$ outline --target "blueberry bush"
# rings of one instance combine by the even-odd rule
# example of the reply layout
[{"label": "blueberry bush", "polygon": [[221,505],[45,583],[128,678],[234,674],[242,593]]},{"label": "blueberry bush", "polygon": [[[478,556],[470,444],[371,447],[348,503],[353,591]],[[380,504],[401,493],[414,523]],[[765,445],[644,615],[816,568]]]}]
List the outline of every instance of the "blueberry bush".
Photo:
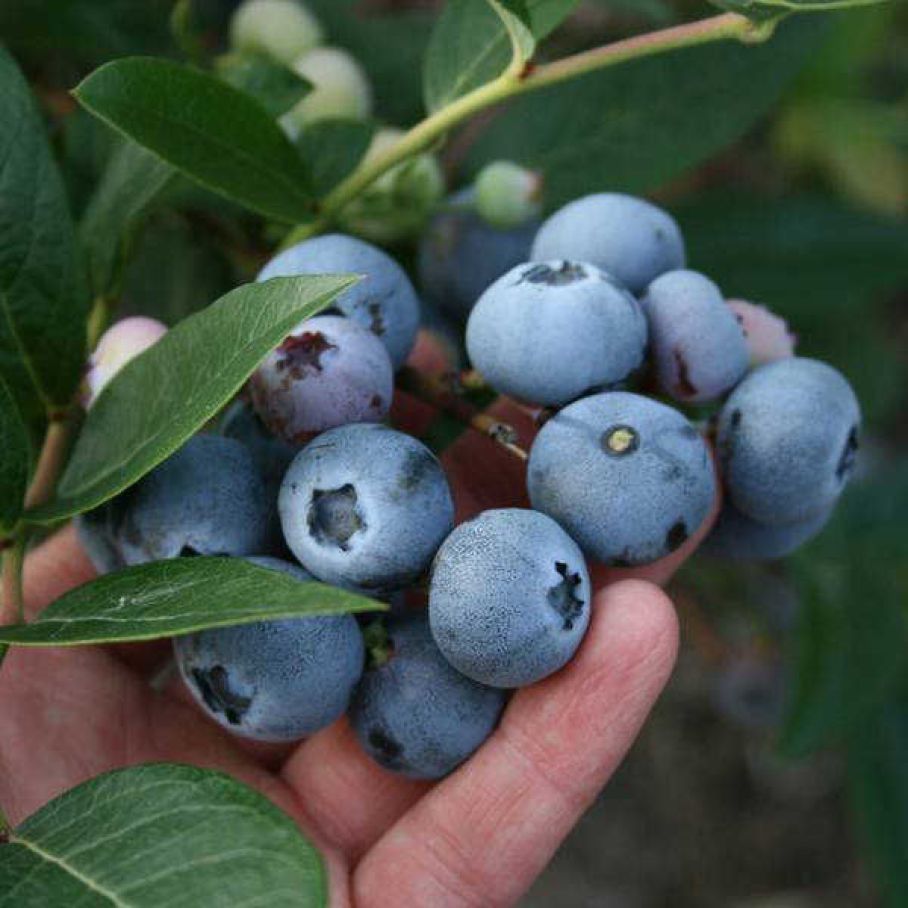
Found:
[{"label": "blueberry bush", "polygon": [[[586,558],[623,570],[672,554],[703,525],[722,486],[722,510],[698,557],[675,580],[679,603],[696,600],[699,632],[723,670],[719,712],[749,722],[740,643],[722,637],[729,612],[751,627],[744,660],[782,654],[785,701],[772,719],[774,753],[791,760],[831,750],[845,761],[850,816],[883,900],[908,903],[908,551],[908,473],[896,450],[905,433],[904,315],[887,307],[893,291],[908,286],[904,96],[897,93],[899,13],[861,0],[714,0],[721,10],[662,0],[448,0],[445,4],[340,0],[6,0],[0,10],[0,675],[7,650],[174,640],[174,669],[201,711],[232,733],[259,741],[299,740],[347,713],[363,749],[384,768],[420,779],[451,773],[491,735],[511,688],[536,683],[570,661],[588,629],[591,593]],[[326,861],[287,816],[247,785],[213,770],[160,762],[113,770],[67,791],[15,827],[0,813],[0,905],[328,905]],[[455,527],[455,505],[438,456],[467,431],[526,463],[529,509],[504,506]],[[98,574],[26,620],[22,585],[26,554],[70,521]],[[396,430],[392,398],[403,391],[437,408],[417,439]],[[511,396],[535,419],[535,441],[484,412],[497,393]],[[774,583],[798,604],[780,631],[753,602]],[[420,331],[446,352],[447,370],[420,371],[408,360]]]}]

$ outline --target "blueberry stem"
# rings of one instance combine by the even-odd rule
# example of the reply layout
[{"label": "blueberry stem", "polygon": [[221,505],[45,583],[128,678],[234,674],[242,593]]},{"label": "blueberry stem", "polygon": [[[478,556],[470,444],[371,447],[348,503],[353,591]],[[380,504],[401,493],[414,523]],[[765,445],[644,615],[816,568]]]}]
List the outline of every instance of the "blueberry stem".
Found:
[{"label": "blueberry stem", "polygon": [[[360,165],[322,200],[321,217],[293,229],[284,240],[285,247],[322,232],[333,222],[339,212],[386,172],[403,161],[432,147],[446,136],[453,128],[481,111],[514,97],[601,69],[675,50],[719,41],[734,40],[754,44],[767,40],[772,34],[776,19],[756,24],[746,17],[735,13],[726,13],[614,42],[546,64],[536,65],[515,55],[514,62],[519,61],[520,65],[511,65],[497,78],[463,95],[435,112],[409,130],[396,143],[367,163]],[[779,17],[791,11],[782,6]]]},{"label": "blueberry stem", "polygon": [[4,550],[2,557],[2,611],[0,611],[0,625],[4,625],[22,621],[24,616],[22,573],[24,552],[24,537],[21,532],[9,547]]},{"label": "blueberry stem", "polygon": [[398,374],[396,383],[398,388],[451,415],[459,421],[486,436],[523,462],[529,458],[527,452],[519,443],[519,435],[513,427],[496,419],[491,415],[478,411],[459,396],[465,389],[459,376],[439,374],[433,375],[424,374],[406,365]]}]

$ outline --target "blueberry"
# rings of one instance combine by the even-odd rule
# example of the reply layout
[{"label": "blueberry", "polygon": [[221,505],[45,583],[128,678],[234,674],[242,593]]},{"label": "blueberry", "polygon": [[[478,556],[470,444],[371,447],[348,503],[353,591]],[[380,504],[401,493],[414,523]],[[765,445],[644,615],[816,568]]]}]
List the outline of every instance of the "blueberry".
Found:
[{"label": "blueberry", "polygon": [[126,566],[115,539],[115,527],[117,523],[117,509],[119,505],[119,499],[114,499],[92,510],[78,515],[73,519],[78,540],[97,574],[101,575],[116,571]]},{"label": "blueberry", "polygon": [[320,431],[349,423],[382,421],[388,413],[393,393],[393,369],[386,349],[378,337],[352,320],[338,316],[319,316],[303,322],[261,364],[250,378],[249,387],[254,408],[267,427],[276,435],[290,442],[301,444]]},{"label": "blueberry", "polygon": [[339,118],[362,120],[368,118],[372,109],[372,90],[368,77],[359,62],[346,50],[336,47],[317,47],[296,58],[291,64],[291,68],[312,86],[302,99],[280,118],[281,125],[292,138],[296,137],[306,126],[321,120]]},{"label": "blueberry", "polygon": [[198,435],[189,440],[185,445],[121,496],[117,503],[118,519],[114,531],[115,542],[125,562],[135,564],[186,555],[240,555],[257,554],[268,551],[269,509],[264,482],[249,451],[239,441],[214,435]]},{"label": "blueberry", "polygon": [[822,362],[803,358],[787,358],[761,366],[748,375],[726,401],[718,418],[717,447],[729,501],[746,516],[761,523],[775,525],[790,524],[817,519],[833,505],[854,471],[861,419],[859,404],[848,382],[838,371]]},{"label": "blueberry", "polygon": [[560,669],[570,660],[585,635],[590,616],[591,590],[586,566],[579,548],[553,520],[538,512],[520,509],[490,510],[457,527],[443,543],[433,563],[429,599],[429,613],[432,635],[445,658],[459,671],[481,684],[506,688],[532,684]]},{"label": "blueberry", "polygon": [[[432,638],[425,614],[387,620],[385,633],[387,638],[373,667],[368,667],[353,695],[349,715],[352,726],[365,751],[383,767],[412,778],[435,779],[447,775],[471,755],[493,732],[505,702],[505,692],[472,681],[453,668],[442,655]],[[374,627],[374,623],[366,632],[367,642]]]},{"label": "blueberry", "polygon": [[543,263],[525,263],[509,271],[482,294],[467,323],[466,342],[470,359],[493,389],[521,400],[542,405],[562,405],[582,395],[622,382],[643,363],[647,338],[647,324],[637,301],[609,275],[586,263],[562,260]]},{"label": "blueberry", "polygon": [[239,441],[244,444],[252,456],[264,481],[265,493],[269,511],[269,543],[265,551],[279,557],[286,558],[290,556],[283,535],[277,505],[280,486],[287,469],[300,448],[274,436],[261,421],[251,406],[243,401],[237,400],[227,410],[221,419],[220,428],[221,434]]},{"label": "blueberry", "polygon": [[744,333],[751,366],[753,366],[793,356],[797,338],[790,330],[786,321],[774,313],[767,307],[742,300],[728,300],[727,304],[735,314]]},{"label": "blueberry", "polygon": [[704,542],[701,550],[710,556],[732,561],[757,561],[778,559],[790,554],[819,533],[827,523],[835,508],[831,507],[815,516],[792,524],[770,525],[760,523],[742,514],[732,505],[726,502],[715,525]]},{"label": "blueberry", "polygon": [[286,541],[298,560],[319,579],[336,585],[373,594],[398,590],[414,582],[425,569],[453,523],[453,503],[448,485],[438,459],[416,439],[377,424],[356,424],[333,429],[319,435],[298,454],[286,474],[279,497],[279,508]]},{"label": "blueberry", "polygon": [[339,296],[334,302],[334,308],[344,315],[368,328],[382,340],[388,350],[395,370],[403,364],[414,345],[419,324],[419,303],[408,277],[396,262],[381,250],[361,240],[341,234],[329,234],[304,241],[281,252],[268,263],[258,275],[258,280],[263,281],[273,277],[333,273],[355,273],[365,276],[357,284]]},{"label": "blueberry", "polygon": [[[362,674],[364,661],[363,637],[353,616],[348,614],[282,620],[207,630],[174,639],[176,663],[190,692],[209,716],[234,734],[250,739],[275,742],[298,740],[331,724],[345,712],[353,689]],[[271,558],[252,558],[253,563],[288,574],[304,582],[312,579],[306,572],[291,564]]]},{"label": "blueberry", "polygon": [[445,207],[426,227],[419,249],[419,273],[421,286],[428,299],[444,312],[457,319],[465,319],[480,296],[493,282],[519,263],[526,261],[538,223],[534,220],[516,229],[502,230],[494,228],[478,215],[473,206],[474,190],[466,189],[451,197]]},{"label": "blueberry", "polygon": [[736,385],[748,370],[749,356],[744,333],[734,313],[727,305],[719,289],[711,280],[694,271],[680,270],[661,275],[648,288],[643,301],[643,308],[649,324],[650,342],[659,386],[667,394],[678,400],[690,402],[703,402],[716,399]]},{"label": "blueberry", "polygon": [[264,54],[287,66],[321,42],[322,38],[321,26],[310,11],[297,0],[245,0],[235,10],[230,23],[230,37],[232,46],[237,50]]},{"label": "blueberry", "polygon": [[624,392],[608,392],[582,399],[562,410],[544,425],[531,447],[528,468],[528,490],[533,506],[557,521],[592,559],[615,566],[634,566],[650,563],[674,551],[701,525],[708,514],[716,494],[716,479],[706,443],[683,415],[672,408],[642,396]]},{"label": "blueberry", "polygon": [[683,267],[685,263],[684,242],[675,220],[665,211],[642,199],[618,193],[601,193],[586,196],[567,204],[548,218],[541,226],[533,244],[531,258],[537,261],[565,258],[588,261],[614,276],[636,295],[661,273]]}]

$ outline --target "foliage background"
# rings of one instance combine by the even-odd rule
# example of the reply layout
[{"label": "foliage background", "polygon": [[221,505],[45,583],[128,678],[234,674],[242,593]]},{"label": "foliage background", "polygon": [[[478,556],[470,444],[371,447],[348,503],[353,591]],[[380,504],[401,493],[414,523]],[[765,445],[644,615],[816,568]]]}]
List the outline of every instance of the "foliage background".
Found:
[{"label": "foliage background", "polygon": [[[679,670],[629,761],[526,900],[527,906],[786,906],[908,905],[908,652],[905,627],[908,604],[908,399],[908,222],[908,11],[902,4],[829,15],[817,50],[768,117],[708,163],[653,189],[655,197],[678,215],[688,240],[691,264],[715,278],[729,295],[764,301],[785,316],[800,337],[800,351],[837,364],[855,385],[865,410],[867,428],[860,473],[829,530],[796,556],[780,564],[733,569],[698,560],[674,582],[686,639]],[[0,35],[29,74],[49,124],[75,213],[80,215],[114,148],[111,132],[76,106],[67,91],[99,63],[131,54],[177,54],[168,28],[169,0],[6,0],[0,12]],[[122,290],[123,310],[155,314],[172,323],[251,276],[278,239],[258,217],[177,180],[132,247]],[[383,0],[311,0],[332,39],[360,56],[375,83],[379,117],[403,126],[421,116],[420,67],[437,4]],[[552,55],[705,14],[705,6],[685,0],[586,1],[542,51]],[[477,147],[494,147],[494,123],[487,120],[455,137],[444,159],[453,184],[469,175]],[[196,10],[208,48],[216,50],[231,3],[225,0],[197,0]],[[631,177],[618,173],[613,188],[623,188]]]}]

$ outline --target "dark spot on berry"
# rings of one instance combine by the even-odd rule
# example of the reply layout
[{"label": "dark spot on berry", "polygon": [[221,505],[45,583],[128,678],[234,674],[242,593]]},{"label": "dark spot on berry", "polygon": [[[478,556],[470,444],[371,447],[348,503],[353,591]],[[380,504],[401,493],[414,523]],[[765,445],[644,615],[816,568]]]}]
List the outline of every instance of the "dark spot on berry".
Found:
[{"label": "dark spot on berry", "polygon": [[403,750],[402,746],[381,728],[376,726],[371,729],[368,734],[368,743],[374,749],[379,760],[386,763],[390,763],[394,761],[399,757]]},{"label": "dark spot on berry", "polygon": [[197,557],[201,555],[201,553],[191,545],[184,545],[180,550],[177,556],[181,558],[192,557]]},{"label": "dark spot on berry", "polygon": [[570,572],[567,563],[558,561],[554,563],[556,572],[563,579],[548,590],[547,597],[548,602],[563,619],[563,630],[568,631],[572,629],[577,619],[582,615],[585,604],[584,600],[578,597],[576,591],[582,582],[580,574]]},{"label": "dark spot on berry", "polygon": [[279,372],[287,371],[293,379],[302,379],[309,371],[321,372],[323,368],[321,358],[328,350],[337,349],[336,345],[331,343],[321,332],[305,332],[300,335],[291,335],[277,348],[282,357],[277,362],[276,367]]},{"label": "dark spot on berry", "polygon": [[382,399],[380,395],[374,394],[370,400],[369,406],[372,408],[380,408],[382,405]]},{"label": "dark spot on berry", "polygon": [[206,705],[215,713],[222,713],[230,724],[239,725],[252,702],[252,698],[244,696],[231,689],[227,670],[222,665],[216,665],[207,670],[193,669],[191,675]]},{"label": "dark spot on berry", "polygon": [[517,283],[544,284],[550,286],[564,286],[587,278],[586,271],[582,265],[564,260],[559,267],[554,268],[546,264],[535,265],[523,273]]},{"label": "dark spot on berry", "polygon": [[626,425],[614,425],[605,430],[601,438],[601,445],[606,454],[615,457],[622,457],[631,454],[639,448],[640,436],[634,428]]},{"label": "dark spot on berry", "polygon": [[740,425],[742,418],[741,410],[737,409],[732,412],[730,419],[730,425],[733,430],[736,430]]},{"label": "dark spot on berry", "polygon": [[382,312],[382,308],[380,302],[369,302],[366,307],[370,317],[370,330],[375,334],[379,336],[384,335],[386,328]]},{"label": "dark spot on berry", "polygon": [[423,450],[415,450],[408,453],[401,467],[398,484],[402,490],[409,492],[418,487],[427,477],[438,469],[437,462],[434,456],[430,452]]},{"label": "dark spot on berry", "polygon": [[850,431],[841,455],[836,471],[836,477],[841,482],[845,482],[853,471],[856,461],[859,444],[858,430],[857,426],[853,426]]},{"label": "dark spot on berry", "polygon": [[619,568],[629,568],[634,566],[627,558],[619,557],[615,558],[611,561],[611,566]]},{"label": "dark spot on berry", "polygon": [[366,525],[357,507],[357,494],[354,486],[348,483],[338,488],[331,490],[314,489],[308,512],[307,520],[310,533],[321,545],[333,545],[343,551],[349,551],[349,540],[358,532],[365,529]]},{"label": "dark spot on berry", "polygon": [[683,397],[691,397],[697,395],[697,389],[690,379],[688,364],[682,352],[677,347],[673,351],[673,356],[675,360],[677,372],[676,392]]},{"label": "dark spot on berry", "polygon": [[682,545],[688,539],[689,535],[685,522],[683,520],[679,520],[670,528],[666,535],[665,542],[666,547],[669,551],[673,551]]}]

